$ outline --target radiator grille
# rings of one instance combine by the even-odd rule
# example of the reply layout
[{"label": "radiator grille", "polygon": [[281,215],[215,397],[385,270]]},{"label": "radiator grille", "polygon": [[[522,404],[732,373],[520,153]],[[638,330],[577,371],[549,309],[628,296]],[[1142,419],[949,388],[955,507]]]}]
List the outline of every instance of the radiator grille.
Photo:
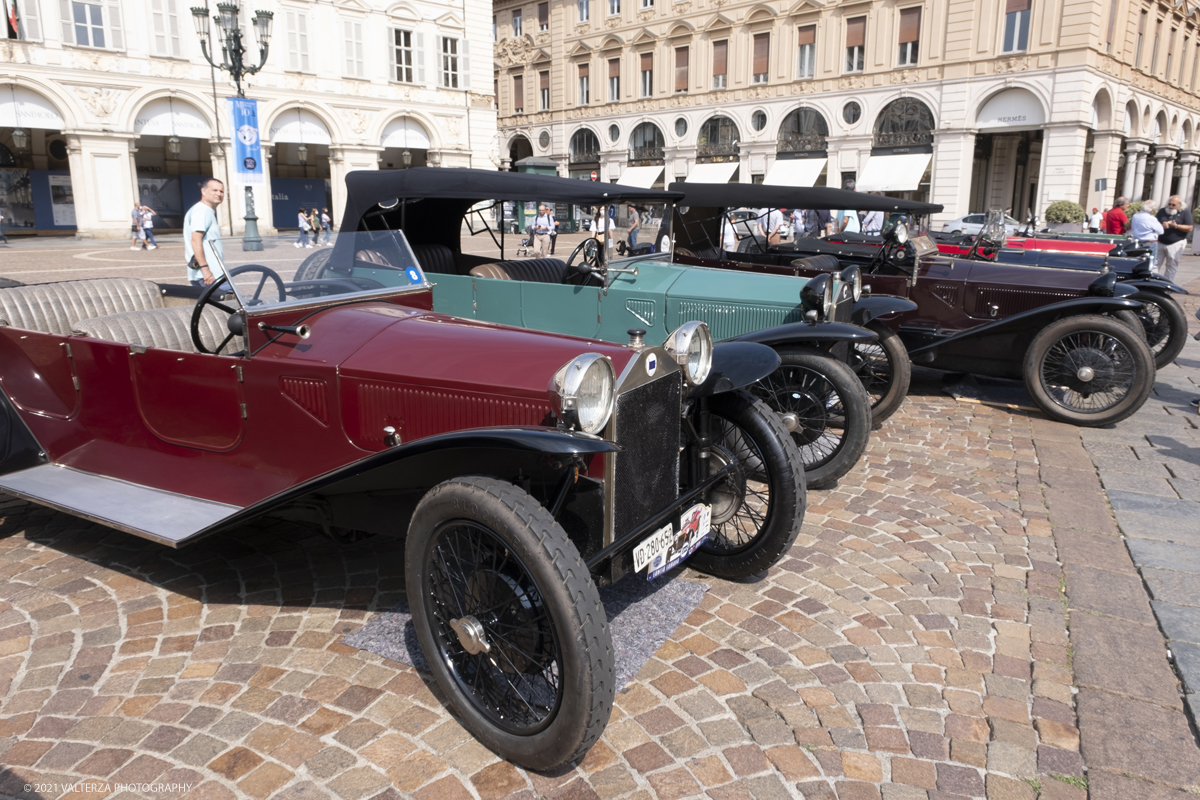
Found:
[{"label": "radiator grille", "polygon": [[803,316],[797,299],[795,306],[752,306],[729,303],[689,300],[682,300],[680,304],[678,317],[680,321],[701,320],[708,324],[714,340],[720,340],[760,330],[782,324],[802,321]]},{"label": "radiator grille", "polygon": [[977,289],[972,295],[973,307],[967,310],[970,315],[980,317],[990,317],[990,306],[995,305],[999,308],[996,317],[1001,318],[1072,298],[1078,297],[1080,293],[1064,292],[1040,291],[1023,288],[1002,288],[991,287]]},{"label": "radiator grille", "polygon": [[357,388],[360,407],[360,436],[363,441],[382,445],[384,426],[394,426],[406,442],[450,431],[478,427],[516,425],[541,425],[550,409],[548,404],[482,395],[395,385],[363,383]]},{"label": "radiator grille", "polygon": [[613,496],[614,538],[618,538],[638,526],[678,497],[679,471],[680,418],[682,387],[679,373],[672,373],[619,395],[616,402],[615,415],[615,441],[622,449],[615,457]]}]

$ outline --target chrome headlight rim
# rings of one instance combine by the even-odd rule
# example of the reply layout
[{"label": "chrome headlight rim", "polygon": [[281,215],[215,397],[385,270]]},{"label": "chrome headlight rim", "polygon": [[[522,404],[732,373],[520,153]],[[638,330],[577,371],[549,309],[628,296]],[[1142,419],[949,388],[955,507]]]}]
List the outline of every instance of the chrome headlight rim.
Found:
[{"label": "chrome headlight rim", "polygon": [[863,282],[860,268],[856,265],[851,265],[843,270],[839,275],[840,280],[851,287],[852,297],[853,301],[857,302],[861,299]]},{"label": "chrome headlight rim", "polygon": [[818,313],[821,319],[827,318],[832,308],[833,302],[833,279],[831,273],[823,273],[810,279],[801,290],[800,295],[802,311],[807,312],[814,311]]},{"label": "chrome headlight rim", "polygon": [[902,221],[898,221],[895,225],[893,233],[896,242],[903,245],[907,243],[909,239],[909,232],[907,224]]},{"label": "chrome headlight rim", "polygon": [[[689,385],[696,386],[703,384],[711,372],[713,351],[713,342],[710,330],[704,321],[689,321],[678,328],[668,337],[663,346],[672,359],[680,366]],[[692,351],[697,351],[694,357]]]},{"label": "chrome headlight rim", "polygon": [[[611,360],[606,356],[596,353],[584,353],[570,360],[552,376],[548,386],[548,393],[554,414],[570,429],[593,435],[599,435],[609,423],[615,406],[615,388],[616,376]],[[600,370],[601,390],[599,398],[581,397],[582,393],[586,391],[585,382],[594,370]],[[598,398],[599,413],[592,412],[587,420],[581,417],[581,407],[585,408]]]}]

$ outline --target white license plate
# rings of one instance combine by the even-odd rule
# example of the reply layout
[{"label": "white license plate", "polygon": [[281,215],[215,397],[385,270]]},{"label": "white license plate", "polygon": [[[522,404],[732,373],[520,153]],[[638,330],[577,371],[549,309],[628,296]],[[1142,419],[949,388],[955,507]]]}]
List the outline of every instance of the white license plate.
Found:
[{"label": "white license plate", "polygon": [[651,534],[633,549],[634,571],[647,570],[647,578],[651,580],[666,572],[687,558],[708,538],[711,522],[711,505],[697,504],[681,514],[678,533],[673,524],[668,524]]}]

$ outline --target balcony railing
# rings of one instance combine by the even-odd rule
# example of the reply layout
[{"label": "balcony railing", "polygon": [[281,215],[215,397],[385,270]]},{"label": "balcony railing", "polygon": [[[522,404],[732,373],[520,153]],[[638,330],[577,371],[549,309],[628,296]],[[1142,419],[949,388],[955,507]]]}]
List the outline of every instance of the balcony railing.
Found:
[{"label": "balcony railing", "polygon": [[660,146],[643,146],[629,148],[629,161],[631,166],[657,166],[665,163],[665,157],[664,148]]},{"label": "balcony railing", "polygon": [[600,160],[600,152],[597,150],[580,150],[576,151],[572,151],[569,156],[569,163],[573,164],[588,163],[598,163]]},{"label": "balcony railing", "polygon": [[698,146],[697,155],[698,160],[702,159],[708,162],[726,162],[739,160],[739,142],[728,142],[726,143],[716,143],[702,144]]},{"label": "balcony railing", "polygon": [[818,134],[804,135],[785,133],[779,136],[777,142],[777,153],[825,153],[827,149],[827,137]]},{"label": "balcony railing", "polygon": [[914,132],[886,133],[875,133],[873,143],[873,147],[904,147],[933,145],[933,131],[916,131]]}]

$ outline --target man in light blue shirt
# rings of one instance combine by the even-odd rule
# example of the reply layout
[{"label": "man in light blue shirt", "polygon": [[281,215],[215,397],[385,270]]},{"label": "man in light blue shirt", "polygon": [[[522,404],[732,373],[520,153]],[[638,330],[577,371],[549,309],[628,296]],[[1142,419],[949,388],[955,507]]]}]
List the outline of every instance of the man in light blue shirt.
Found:
[{"label": "man in light blue shirt", "polygon": [[217,277],[223,275],[223,248],[220,229],[216,214],[216,208],[224,199],[225,188],[222,182],[214,178],[208,178],[201,186],[201,200],[189,209],[184,218],[183,228],[188,280],[194,286],[210,286]]},{"label": "man in light blue shirt", "polygon": [[1156,217],[1158,206],[1154,200],[1146,200],[1139,211],[1133,215],[1130,225],[1130,234],[1135,241],[1139,242],[1140,246],[1150,251],[1151,269],[1156,269],[1158,249],[1158,237],[1164,233],[1164,228]]}]

